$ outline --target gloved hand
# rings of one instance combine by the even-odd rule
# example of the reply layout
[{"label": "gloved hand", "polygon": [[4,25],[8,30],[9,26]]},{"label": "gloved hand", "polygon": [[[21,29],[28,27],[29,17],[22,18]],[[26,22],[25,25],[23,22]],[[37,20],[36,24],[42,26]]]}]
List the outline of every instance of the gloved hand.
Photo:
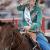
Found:
[{"label": "gloved hand", "polygon": [[27,31],[29,31],[31,27],[29,26],[24,26],[24,29]]}]

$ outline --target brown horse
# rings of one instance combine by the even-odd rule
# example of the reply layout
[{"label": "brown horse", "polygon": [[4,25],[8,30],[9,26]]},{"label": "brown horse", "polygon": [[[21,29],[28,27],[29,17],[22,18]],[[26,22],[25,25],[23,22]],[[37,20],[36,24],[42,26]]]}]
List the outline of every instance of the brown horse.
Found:
[{"label": "brown horse", "polygon": [[[0,30],[0,48],[1,48],[0,50],[5,50],[3,48],[9,48],[7,50],[34,50],[32,49],[35,44],[35,43],[32,43],[32,41],[30,40],[30,38],[28,38],[28,36],[22,35],[20,33],[18,29],[15,29],[14,25],[12,23],[2,23],[3,25],[0,25],[1,28]],[[38,50],[40,50],[39,48]],[[1,23],[1,22],[0,22]],[[36,50],[36,49],[35,49]]]}]

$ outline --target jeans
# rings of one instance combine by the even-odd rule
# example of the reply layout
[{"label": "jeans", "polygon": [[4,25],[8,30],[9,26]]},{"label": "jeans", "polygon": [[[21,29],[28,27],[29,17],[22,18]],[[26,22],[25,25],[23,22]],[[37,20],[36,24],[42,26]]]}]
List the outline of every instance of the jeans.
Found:
[{"label": "jeans", "polygon": [[38,43],[42,50],[50,50],[50,46],[47,39],[46,38],[42,33],[43,32],[40,32],[38,33],[36,38]]}]

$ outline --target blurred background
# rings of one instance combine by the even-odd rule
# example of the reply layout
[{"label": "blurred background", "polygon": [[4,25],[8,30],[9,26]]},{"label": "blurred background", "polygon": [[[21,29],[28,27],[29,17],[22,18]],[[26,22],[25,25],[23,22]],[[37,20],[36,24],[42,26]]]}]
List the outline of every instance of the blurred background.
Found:
[{"label": "blurred background", "polygon": [[[27,1],[29,0],[0,0],[0,20],[3,21],[8,22],[8,21],[12,22],[13,19],[16,26],[17,28],[18,26],[18,21],[19,21],[23,20],[21,18],[22,15],[20,14],[22,13],[17,10],[17,6],[19,6],[21,4],[27,4]],[[43,18],[42,21],[42,25],[41,29],[42,29],[45,35],[46,36],[50,36],[50,0],[40,0],[39,6],[40,6],[42,10],[42,14]]]}]

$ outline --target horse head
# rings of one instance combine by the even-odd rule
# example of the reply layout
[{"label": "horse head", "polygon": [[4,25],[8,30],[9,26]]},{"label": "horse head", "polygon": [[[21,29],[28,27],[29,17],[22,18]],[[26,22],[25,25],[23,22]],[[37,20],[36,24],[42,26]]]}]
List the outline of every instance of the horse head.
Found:
[{"label": "horse head", "polygon": [[18,47],[21,43],[23,39],[22,35],[20,34],[18,29],[16,29],[14,25],[12,24],[14,23],[8,23],[0,22],[0,48],[4,48],[13,47],[14,49],[15,45],[17,49]]},{"label": "horse head", "polygon": [[13,39],[13,29],[12,24],[8,23],[4,23],[0,22],[1,23],[0,26],[0,48],[3,48],[10,47]]}]

